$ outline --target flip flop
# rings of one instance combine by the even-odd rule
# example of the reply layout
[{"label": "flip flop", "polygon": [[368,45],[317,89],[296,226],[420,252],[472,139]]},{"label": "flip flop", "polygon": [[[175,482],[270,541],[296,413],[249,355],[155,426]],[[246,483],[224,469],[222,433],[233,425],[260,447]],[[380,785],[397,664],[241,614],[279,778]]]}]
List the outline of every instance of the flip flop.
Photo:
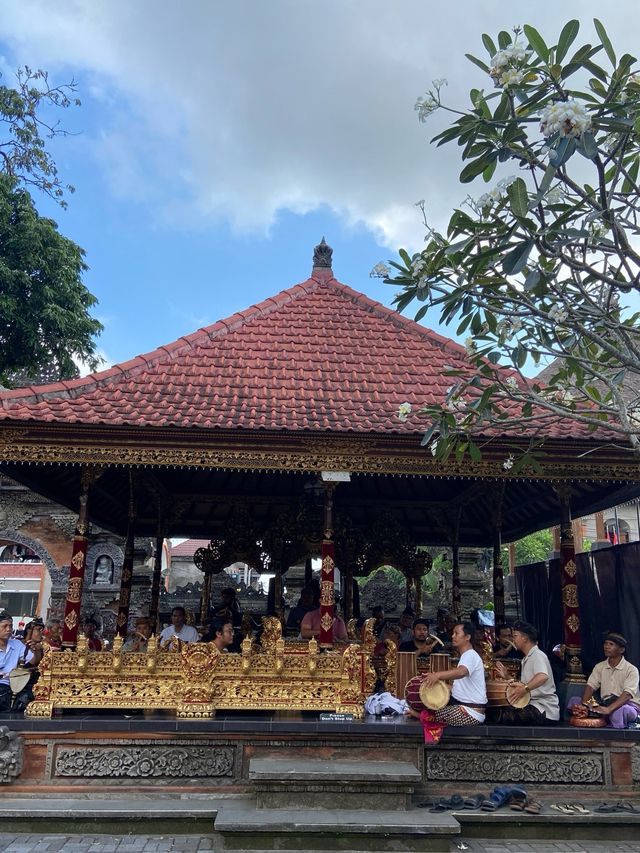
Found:
[{"label": "flip flop", "polygon": [[484,795],[478,794],[473,797],[467,798],[464,801],[464,808],[467,809],[476,810],[480,809],[485,799]]},{"label": "flip flop", "polygon": [[589,809],[587,809],[581,804],[571,804],[571,806],[575,813],[580,814],[586,815],[591,813]]},{"label": "flip flop", "polygon": [[602,813],[612,813],[623,810],[618,808],[618,804],[602,803],[601,805],[595,808],[595,812]]},{"label": "flip flop", "polygon": [[441,798],[430,810],[430,812],[441,812],[454,809],[458,810],[464,808],[464,798],[457,794],[453,794],[450,798]]},{"label": "flip flop", "polygon": [[640,810],[631,803],[627,801],[621,801],[616,804],[616,809],[617,811],[633,813],[634,814],[640,814]]},{"label": "flip flop", "polygon": [[523,810],[524,811],[531,814],[540,814],[542,806],[540,802],[527,798]]},{"label": "flip flop", "polygon": [[575,813],[571,807],[566,804],[562,803],[555,803],[550,805],[551,809],[565,815],[572,815]]},{"label": "flip flop", "polygon": [[485,811],[495,811],[508,803],[512,795],[512,789],[504,787],[496,787],[489,798],[484,800],[482,804],[481,809]]},{"label": "flip flop", "polygon": [[516,788],[512,788],[512,794],[511,801],[509,805],[510,809],[516,811],[523,811],[527,801],[527,797],[526,792],[522,789]]}]

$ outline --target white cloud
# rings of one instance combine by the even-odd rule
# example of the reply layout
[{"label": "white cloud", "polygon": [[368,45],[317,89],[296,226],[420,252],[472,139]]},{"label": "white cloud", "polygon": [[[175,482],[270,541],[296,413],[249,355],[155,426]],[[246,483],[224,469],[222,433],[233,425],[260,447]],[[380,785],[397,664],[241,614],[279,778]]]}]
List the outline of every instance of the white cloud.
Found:
[{"label": "white cloud", "polygon": [[635,2],[623,0],[605,7],[593,0],[538,3],[458,0],[442,5],[416,0],[352,2],[345,0],[234,0],[135,0],[59,0],[4,0],[0,33],[19,59],[41,67],[88,74],[90,92],[104,107],[102,126],[91,142],[114,195],[136,198],[179,224],[228,221],[236,231],[267,230],[281,209],[304,213],[326,204],[348,223],[365,223],[384,245],[420,245],[423,231],[412,203],[425,197],[430,220],[441,225],[466,192],[457,182],[459,167],[457,148],[434,149],[427,141],[437,131],[439,116],[426,125],[419,125],[412,105],[434,77],[448,77],[447,98],[464,106],[470,86],[491,84],[462,57],[467,52],[483,55],[480,34],[530,21],[552,40],[570,16],[581,18],[583,40],[592,38],[592,15],[600,16],[621,48],[633,51]]}]

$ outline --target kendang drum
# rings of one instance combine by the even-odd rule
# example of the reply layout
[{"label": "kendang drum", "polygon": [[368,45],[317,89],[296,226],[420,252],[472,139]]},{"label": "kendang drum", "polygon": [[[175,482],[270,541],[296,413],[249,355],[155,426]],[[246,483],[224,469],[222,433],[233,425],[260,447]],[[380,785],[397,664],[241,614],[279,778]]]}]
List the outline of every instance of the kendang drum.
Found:
[{"label": "kendang drum", "polygon": [[405,698],[410,707],[414,710],[420,712],[426,710],[439,710],[445,707],[448,703],[450,698],[451,692],[449,685],[444,682],[440,681],[431,687],[427,686],[422,676],[416,676],[407,682],[405,689]]},{"label": "kendang drum", "polygon": [[520,709],[526,707],[530,701],[530,695],[528,692],[517,700],[513,695],[513,688],[517,685],[521,685],[521,682],[509,680],[489,679],[486,683],[487,698],[489,707],[498,708],[503,708],[512,707]]}]

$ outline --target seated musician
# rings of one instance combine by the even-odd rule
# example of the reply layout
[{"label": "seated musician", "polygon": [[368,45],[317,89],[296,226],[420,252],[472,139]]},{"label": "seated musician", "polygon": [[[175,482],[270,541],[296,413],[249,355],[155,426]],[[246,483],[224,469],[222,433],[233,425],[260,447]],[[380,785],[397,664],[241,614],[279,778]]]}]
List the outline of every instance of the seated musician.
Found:
[{"label": "seated musician", "polygon": [[162,630],[160,637],[161,645],[166,645],[176,637],[183,642],[189,643],[198,641],[198,632],[194,627],[186,624],[186,612],[184,607],[180,606],[173,607],[171,615],[171,624]]},{"label": "seated musician", "polygon": [[496,660],[504,659],[517,660],[521,660],[523,656],[521,652],[514,647],[512,630],[510,626],[506,624],[499,624],[496,628],[496,642],[493,647],[493,655]]},{"label": "seated musician", "polygon": [[0,712],[10,711],[11,709],[22,711],[31,699],[28,694],[29,684],[14,697],[12,691],[9,678],[11,671],[17,667],[35,668],[42,657],[42,643],[33,639],[26,640],[27,633],[25,631],[25,642],[12,638],[13,622],[11,615],[4,610],[0,614]]},{"label": "seated musician", "polygon": [[[320,607],[306,613],[301,623],[300,632],[302,639],[308,640],[319,636],[321,627],[320,620]],[[344,642],[348,641],[348,635],[345,623],[340,616],[335,615],[333,621],[333,636],[334,640]]]},{"label": "seated musician", "polygon": [[141,653],[147,653],[148,641],[152,633],[152,625],[151,620],[147,617],[138,617],[135,622],[134,631],[129,634],[122,647],[122,651],[127,651]]},{"label": "seated musician", "polygon": [[297,636],[300,632],[301,623],[305,615],[314,609],[313,592],[311,588],[306,587],[301,590],[299,600],[296,606],[292,607],[288,615],[286,626],[288,632]]},{"label": "seated musician", "polygon": [[584,689],[581,701],[576,696],[569,700],[568,707],[577,716],[586,716],[589,711],[587,704],[595,696],[598,704],[590,710],[594,713],[607,718],[608,725],[617,729],[622,729],[637,720],[640,712],[639,669],[625,659],[626,639],[618,632],[609,632],[604,642],[604,650],[605,660],[595,665]]},{"label": "seated musician", "polygon": [[239,604],[237,600],[236,591],[233,587],[227,587],[220,592],[221,600],[220,604],[214,607],[212,613],[213,617],[228,619],[235,628],[240,628],[242,624],[242,614]]},{"label": "seated musician", "polygon": [[473,647],[474,625],[467,621],[455,623],[452,633],[452,645],[459,655],[459,664],[454,668],[439,672],[431,672],[424,676],[423,683],[430,687],[440,681],[453,681],[450,701],[442,710],[417,712],[413,709],[408,709],[406,714],[421,720],[425,733],[425,741],[437,742],[445,726],[456,726],[479,725],[484,722],[487,699],[483,661]]},{"label": "seated musician", "polygon": [[[500,709],[497,721],[508,724],[542,724],[558,722],[560,716],[559,703],[552,671],[548,656],[537,646],[538,634],[535,627],[525,622],[516,622],[512,631],[513,643],[524,655],[521,666],[521,684],[513,684],[510,695],[516,701],[529,694],[530,703],[524,708],[510,708]],[[509,673],[504,664],[497,662],[495,668],[501,677],[510,678]]]},{"label": "seated musician", "polygon": [[234,641],[234,629],[231,620],[220,617],[214,617],[209,624],[208,630],[203,639],[203,641],[214,643],[220,653],[229,651],[228,647],[232,645]]},{"label": "seated musician", "polygon": [[97,635],[98,624],[96,619],[91,616],[87,616],[84,620],[82,629],[87,641],[88,651],[101,651],[103,646],[102,639]]},{"label": "seated musician", "polygon": [[420,657],[427,656],[432,652],[435,645],[438,644],[438,639],[431,636],[429,632],[429,624],[428,620],[418,617],[413,622],[413,636],[411,640],[401,643],[398,650],[400,652],[414,652]]}]

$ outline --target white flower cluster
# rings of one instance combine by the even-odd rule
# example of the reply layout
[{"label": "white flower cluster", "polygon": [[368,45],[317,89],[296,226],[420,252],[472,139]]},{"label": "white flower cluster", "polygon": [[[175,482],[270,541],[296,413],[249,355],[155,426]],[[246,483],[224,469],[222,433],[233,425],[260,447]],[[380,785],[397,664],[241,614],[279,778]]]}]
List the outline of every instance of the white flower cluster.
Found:
[{"label": "white flower cluster", "polygon": [[475,355],[477,348],[476,342],[472,336],[468,336],[465,341],[465,350],[469,356]]},{"label": "white flower cluster", "polygon": [[419,97],[415,103],[414,110],[418,112],[418,118],[420,122],[425,122],[429,115],[439,108],[439,104],[430,92],[425,98]]},{"label": "white flower cluster", "polygon": [[517,179],[516,176],[510,176],[501,180],[488,192],[483,194],[477,199],[476,203],[479,208],[484,209],[489,208],[498,203],[505,197],[508,187]]},{"label": "white flower cluster", "polygon": [[409,402],[405,402],[399,405],[397,415],[398,419],[402,422],[406,422],[408,418],[412,411],[412,406]]},{"label": "white flower cluster", "polygon": [[565,197],[564,189],[559,184],[549,190],[546,194],[545,201],[550,204],[555,204],[562,203]]},{"label": "white flower cluster", "polygon": [[412,261],[411,266],[411,270],[412,274],[416,279],[420,278],[425,267],[426,263],[423,257],[420,255]]},{"label": "white flower cluster", "polygon": [[517,85],[524,79],[524,73],[521,69],[527,59],[525,47],[517,42],[497,52],[491,59],[491,66],[489,73],[493,80],[496,86],[501,86],[507,88]]},{"label": "white flower cluster", "polygon": [[370,277],[375,278],[385,278],[389,276],[390,270],[388,266],[382,262],[378,262],[372,269],[370,273]]},{"label": "white flower cluster", "polygon": [[553,305],[549,311],[549,318],[553,321],[560,324],[566,320],[568,316],[568,311],[560,305]]},{"label": "white flower cluster", "polygon": [[516,377],[510,375],[506,380],[505,384],[507,388],[511,391],[519,391],[519,386]]},{"label": "white flower cluster", "polygon": [[515,460],[515,458],[513,454],[509,454],[503,462],[503,469],[505,470],[509,470],[513,467]]},{"label": "white flower cluster", "polygon": [[582,104],[574,100],[567,100],[550,104],[542,111],[540,130],[546,138],[558,132],[561,136],[572,137],[579,137],[591,127],[591,119]]}]

